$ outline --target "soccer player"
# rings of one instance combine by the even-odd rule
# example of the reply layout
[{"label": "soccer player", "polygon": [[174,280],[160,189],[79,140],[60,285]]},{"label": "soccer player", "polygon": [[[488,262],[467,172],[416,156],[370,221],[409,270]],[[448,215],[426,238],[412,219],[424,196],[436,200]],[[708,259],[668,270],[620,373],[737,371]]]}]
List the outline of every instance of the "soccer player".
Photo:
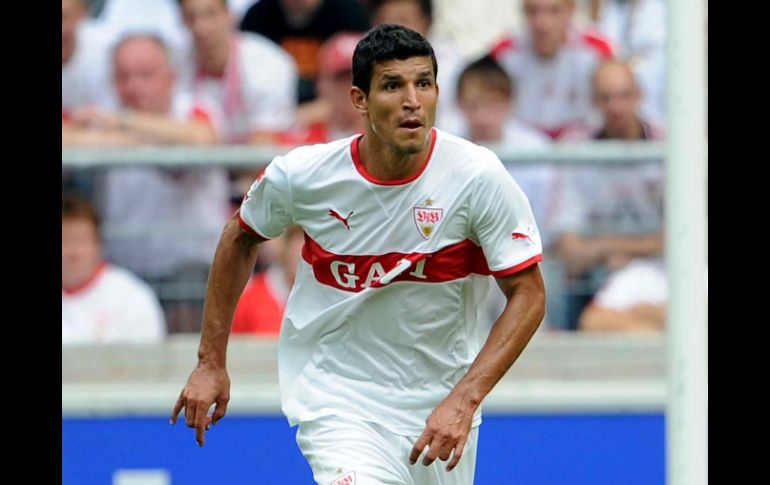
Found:
[{"label": "soccer player", "polygon": [[[544,288],[538,265],[542,258],[540,237],[527,199],[493,152],[433,127],[438,95],[436,60],[431,45],[419,34],[403,26],[383,24],[370,31],[354,49],[351,100],[366,121],[364,133],[326,144],[301,147],[274,159],[251,187],[240,208],[224,230],[211,270],[197,365],[180,394],[171,415],[172,425],[184,407],[186,426],[196,428],[196,441],[203,446],[205,430],[224,416],[229,398],[229,379],[225,365],[228,336],[235,306],[254,264],[258,243],[278,236],[293,222],[306,232],[302,256],[282,322],[278,355],[282,408],[292,425],[298,425],[297,441],[318,483],[471,484],[473,479],[481,402],[518,357],[544,318]],[[492,275],[507,297],[507,304],[479,352],[478,314]]]}]

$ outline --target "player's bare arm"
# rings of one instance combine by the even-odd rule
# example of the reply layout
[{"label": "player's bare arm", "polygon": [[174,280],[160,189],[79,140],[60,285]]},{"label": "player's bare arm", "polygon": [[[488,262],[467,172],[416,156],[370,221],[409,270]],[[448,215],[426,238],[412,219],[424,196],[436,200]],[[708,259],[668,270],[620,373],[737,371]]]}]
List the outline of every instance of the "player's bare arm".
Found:
[{"label": "player's bare arm", "polygon": [[[246,233],[239,225],[239,212],[236,212],[224,229],[217,248],[209,277],[203,317],[203,325],[198,355],[198,363],[181,392],[171,414],[171,424],[175,424],[180,411],[185,408],[185,421],[187,426],[196,429],[196,440],[201,447],[204,443],[204,435],[210,424],[216,424],[225,414],[229,398],[230,381],[226,369],[226,350],[236,305],[256,262],[258,245],[265,240]],[[217,404],[213,413],[209,418],[208,412],[212,404]]]},{"label": "player's bare arm", "polygon": [[415,444],[409,457],[410,463],[414,464],[425,447],[430,446],[422,462],[426,467],[438,458],[445,462],[451,458],[446,470],[452,470],[459,463],[471,426],[474,413],[484,398],[513,364],[526,346],[542,321],[545,313],[545,290],[539,267],[535,265],[513,275],[496,280],[508,301],[506,307],[494,325],[486,342],[469,370],[452,391],[436,408],[427,419],[426,428]]}]

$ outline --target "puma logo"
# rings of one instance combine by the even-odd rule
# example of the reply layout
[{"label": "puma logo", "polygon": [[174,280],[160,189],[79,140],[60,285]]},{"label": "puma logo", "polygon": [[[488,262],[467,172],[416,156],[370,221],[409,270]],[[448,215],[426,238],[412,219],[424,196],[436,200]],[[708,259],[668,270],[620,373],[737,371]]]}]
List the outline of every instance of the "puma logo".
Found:
[{"label": "puma logo", "polygon": [[343,218],[339,213],[332,209],[330,209],[328,213],[328,215],[340,221],[345,226],[346,230],[350,230],[350,227],[348,221],[351,216],[354,212],[355,211],[350,211],[350,213],[346,216],[348,217]]}]

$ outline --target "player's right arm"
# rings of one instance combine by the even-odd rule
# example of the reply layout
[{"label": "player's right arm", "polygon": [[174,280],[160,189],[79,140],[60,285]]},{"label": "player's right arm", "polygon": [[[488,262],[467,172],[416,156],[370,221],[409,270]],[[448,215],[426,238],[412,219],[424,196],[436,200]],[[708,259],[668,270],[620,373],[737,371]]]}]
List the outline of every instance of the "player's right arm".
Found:
[{"label": "player's right arm", "polygon": [[[181,410],[185,408],[185,421],[187,426],[196,428],[196,440],[201,447],[204,443],[204,434],[210,423],[216,424],[225,414],[229,399],[230,381],[226,369],[226,350],[236,305],[256,263],[258,246],[264,239],[243,229],[240,223],[240,210],[233,215],[224,229],[217,248],[209,277],[203,315],[203,325],[198,354],[198,364],[189,377],[173,409],[171,416],[171,424],[175,424]],[[208,411],[213,403],[217,403],[213,415],[209,418]]]}]

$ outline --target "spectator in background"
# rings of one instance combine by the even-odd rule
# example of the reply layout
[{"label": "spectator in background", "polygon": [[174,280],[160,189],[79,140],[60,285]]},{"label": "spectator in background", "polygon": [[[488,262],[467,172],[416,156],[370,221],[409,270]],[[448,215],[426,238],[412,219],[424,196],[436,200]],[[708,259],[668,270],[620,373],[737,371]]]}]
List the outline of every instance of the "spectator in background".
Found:
[{"label": "spectator in background", "polygon": [[[579,326],[581,330],[595,332],[661,332],[665,329],[667,305],[669,293],[667,277],[663,261],[659,258],[635,260],[611,275],[581,316]],[[706,269],[705,279],[706,295],[708,292],[708,270]]]},{"label": "spectator in background", "polygon": [[449,39],[438,35],[431,29],[433,22],[433,0],[371,0],[372,16],[372,25],[378,25],[388,23],[403,25],[416,31],[425,37],[433,47],[437,61],[441,68],[438,73],[437,82],[440,89],[439,98],[439,105],[436,122],[437,127],[454,134],[459,134],[463,124],[462,116],[457,105],[456,94],[457,79],[465,63],[464,57],[458,47]]},{"label": "spectator in background", "polygon": [[[177,307],[187,316],[167,313],[169,328],[174,332],[187,322],[199,323],[207,271],[222,228],[230,213],[228,201],[229,191],[227,172],[222,168],[168,169],[153,167],[122,167],[108,170],[99,188],[105,221],[107,252],[110,259],[158,285],[179,288],[185,285],[184,295],[175,294],[175,301],[193,301],[189,305]],[[195,103],[174,91],[174,75],[166,48],[159,39],[150,36],[134,35],[122,40],[114,50],[115,83],[123,111],[114,113],[96,111],[82,114],[82,122],[92,128],[83,128],[93,144],[123,143],[128,144],[166,143],[203,144],[215,142],[218,136],[210,121],[206,103]],[[161,292],[161,299],[166,303],[166,295]]]},{"label": "spectator in background", "polygon": [[101,106],[106,108],[115,106],[115,102],[111,84],[112,69],[110,55],[110,47],[114,38],[108,30],[88,18],[88,8],[85,0],[62,0],[62,130],[67,128],[66,124],[75,109],[91,105]]},{"label": "spectator in background", "polygon": [[556,140],[567,127],[588,117],[591,111],[590,77],[601,59],[611,58],[612,52],[606,40],[595,34],[578,32],[572,25],[575,8],[574,0],[524,0],[523,6],[528,33],[522,40],[511,36],[500,42],[492,51],[493,56],[513,78],[518,88],[519,107],[517,114],[521,120],[534,126]]},{"label": "spectator in background", "polygon": [[668,287],[665,269],[661,258],[647,260],[641,259],[633,261],[623,268],[612,274],[580,316],[579,330],[597,332],[660,332],[664,330],[666,314],[666,305],[668,293]]},{"label": "spectator in background", "polygon": [[217,103],[217,112],[222,114],[223,118],[217,122],[222,140],[227,143],[273,141],[275,134],[291,127],[294,123],[296,108],[297,70],[293,58],[265,37],[252,33],[236,33],[232,27],[232,16],[225,0],[179,0],[184,22],[192,37],[192,47],[183,58],[182,85],[195,95],[201,95]]},{"label": "spectator in background", "polygon": [[304,232],[300,227],[295,225],[287,229],[279,238],[265,242],[276,258],[266,271],[252,275],[241,296],[235,312],[232,329],[232,333],[245,333],[278,338],[285,305],[293,284],[304,241]]},{"label": "spectator in background", "polygon": [[317,83],[320,101],[326,103],[329,108],[329,115],[326,122],[320,122],[307,126],[298,126],[283,135],[279,141],[282,144],[292,145],[322,143],[363,132],[364,126],[363,118],[353,105],[350,98],[350,87],[352,83],[352,59],[354,50],[362,35],[358,33],[343,33],[336,34],[324,43],[319,52],[319,74]]},{"label": "spectator in background", "polygon": [[171,64],[167,48],[159,38],[148,35],[132,35],[119,41],[113,51],[114,86],[119,98],[120,109],[116,110],[105,109],[97,106],[89,106],[74,110],[69,118],[70,129],[62,132],[62,143],[68,145],[106,146],[140,144],[210,144],[217,141],[218,135],[211,122],[211,104],[201,101],[194,103],[191,97],[174,92],[176,75]]},{"label": "spectator in background", "polygon": [[[570,326],[576,325],[578,316],[593,294],[593,289],[602,282],[607,272],[619,269],[635,258],[658,257],[663,247],[661,228],[663,221],[663,172],[661,164],[614,164],[572,167],[565,172],[554,219],[555,245],[566,266],[566,276],[569,286],[584,285],[585,289],[568,303]],[[593,78],[594,100],[602,115],[603,124],[596,128],[586,128],[565,134],[566,140],[596,140],[601,139],[630,140],[653,140],[662,138],[663,132],[636,115],[640,98],[633,74],[625,63],[614,61],[607,61],[598,67]]]},{"label": "spectator in background", "polygon": [[96,211],[87,200],[75,196],[62,194],[62,344],[120,343],[159,342],[166,336],[166,330],[162,310],[152,289],[144,282],[128,271],[107,263],[103,256],[99,217]]},{"label": "spectator in background", "polygon": [[644,117],[660,123],[664,122],[665,114],[666,55],[665,51],[666,27],[666,8],[664,0],[590,0],[590,17],[596,30],[609,39],[617,56],[628,63],[639,82],[642,94],[640,112]]},{"label": "spectator in background", "polygon": [[[514,82],[495,60],[489,56],[484,56],[465,67],[459,77],[456,90],[458,104],[464,116],[464,125],[458,134],[478,144],[495,148],[547,149],[551,142],[547,136],[519,121],[514,115],[517,104]],[[547,230],[556,174],[554,167],[544,163],[525,165],[520,164],[507,166],[509,172],[528,196],[536,219],[540,224],[543,246],[547,247],[551,240]]]},{"label": "spectator in background", "polygon": [[593,100],[601,115],[601,124],[593,126],[587,123],[580,123],[565,131],[562,140],[566,141],[611,139],[631,141],[638,140],[662,140],[665,136],[663,129],[653,122],[643,119],[639,114],[642,95],[634,74],[627,62],[609,60],[601,63],[593,74],[592,81]]},{"label": "spectator in background", "polygon": [[298,67],[300,80],[298,86],[297,99],[300,105],[297,115],[300,124],[307,125],[325,121],[329,114],[328,105],[317,102],[316,79],[318,72],[318,52],[322,43],[338,32],[366,32],[370,26],[365,9],[358,0],[261,0],[247,10],[241,24],[241,30],[261,34],[278,44],[294,58]]}]

